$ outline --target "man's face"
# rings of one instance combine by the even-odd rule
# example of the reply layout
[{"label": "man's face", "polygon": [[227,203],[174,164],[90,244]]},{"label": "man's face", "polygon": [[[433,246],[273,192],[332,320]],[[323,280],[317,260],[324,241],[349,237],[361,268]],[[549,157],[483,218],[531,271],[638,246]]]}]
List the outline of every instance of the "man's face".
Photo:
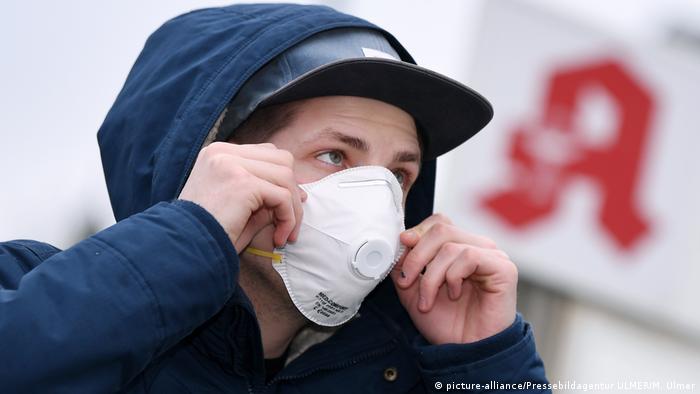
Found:
[{"label": "man's face", "polygon": [[[268,141],[280,149],[288,150],[295,157],[294,168],[297,183],[302,184],[316,181],[338,171],[357,166],[373,165],[386,167],[396,175],[404,193],[403,202],[405,206],[406,197],[420,170],[421,154],[415,123],[409,114],[394,106],[371,99],[342,96],[334,96],[304,100],[296,103],[293,120],[290,124],[276,131]],[[245,253],[246,262],[241,264],[242,280],[249,289],[265,289],[261,292],[252,291],[249,295],[259,298],[264,297],[278,316],[286,311],[291,311],[296,315],[301,316],[293,305],[287,294],[283,281],[266,258]],[[274,227],[270,224],[261,229],[253,238],[249,246],[268,251],[274,248],[272,238]]]},{"label": "man's face", "polygon": [[[293,122],[278,130],[267,142],[273,143],[277,148],[288,150],[295,158],[294,169],[297,183],[302,184],[316,181],[338,171],[356,166],[373,165],[386,167],[396,175],[403,190],[403,201],[404,207],[409,189],[415,181],[420,170],[421,154],[415,123],[409,114],[398,108],[380,101],[363,98],[343,96],[334,96],[309,99],[298,102]],[[250,246],[263,250],[273,250],[272,236],[274,229],[273,225],[268,225],[255,235],[251,242]],[[271,266],[263,265],[267,278],[279,283],[281,292],[285,289]]]},{"label": "man's face", "polygon": [[[421,155],[415,123],[410,115],[394,106],[378,101],[364,98],[335,96],[298,101],[291,124],[276,131],[269,140],[278,148],[290,151],[295,159],[294,168],[297,184],[310,183],[347,168],[366,165],[384,166],[396,174],[404,193],[403,202],[405,206],[406,197],[419,172]],[[252,289],[249,295],[267,303],[277,319],[285,313],[301,316],[292,303],[281,278],[266,258],[244,253],[246,261],[241,264],[241,283],[248,289]],[[249,246],[266,251],[273,250],[272,236],[274,231],[273,225],[267,225],[253,237]],[[268,313],[263,310],[255,313]],[[253,289],[265,289],[257,292]]]},{"label": "man's face", "polygon": [[408,191],[419,174],[421,155],[415,123],[409,114],[398,108],[380,101],[365,98],[341,96],[315,98],[301,101],[296,109],[294,121],[289,125],[277,131],[269,141],[279,148],[290,151],[295,158],[294,170],[299,184],[316,181],[335,172],[356,166],[373,165],[386,167],[395,174],[404,192],[404,205]]}]

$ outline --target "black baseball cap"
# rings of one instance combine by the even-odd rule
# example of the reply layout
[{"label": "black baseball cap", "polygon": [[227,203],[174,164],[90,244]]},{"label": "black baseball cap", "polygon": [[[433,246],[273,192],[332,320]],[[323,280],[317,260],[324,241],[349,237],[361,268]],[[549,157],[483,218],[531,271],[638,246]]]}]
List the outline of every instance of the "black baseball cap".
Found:
[{"label": "black baseball cap", "polygon": [[463,84],[431,70],[400,60],[400,56],[380,32],[364,28],[340,28],[319,33],[310,37],[280,54],[253,75],[244,85],[228,106],[216,139],[225,140],[257,108],[309,98],[325,96],[355,96],[376,99],[393,105],[412,115],[417,125],[423,148],[423,160],[429,160],[449,151],[467,140],[483,128],[493,118],[493,109],[489,102],[481,95]]}]

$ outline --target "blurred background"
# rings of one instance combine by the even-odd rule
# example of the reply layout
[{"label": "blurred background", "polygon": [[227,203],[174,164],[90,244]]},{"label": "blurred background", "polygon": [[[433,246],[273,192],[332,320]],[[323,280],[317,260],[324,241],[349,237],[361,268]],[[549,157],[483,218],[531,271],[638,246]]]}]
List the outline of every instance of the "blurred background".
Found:
[{"label": "blurred background", "polygon": [[[580,384],[613,383],[616,391],[679,392],[667,383],[693,383],[700,392],[700,181],[700,129],[700,3],[692,0],[615,0],[371,1],[315,1],[367,19],[391,31],[409,49],[419,64],[451,76],[483,93],[496,107],[492,124],[466,144],[440,159],[436,207],[468,230],[493,237],[520,267],[519,309],[533,325],[550,380]],[[97,131],[148,35],[167,19],[190,10],[230,2],[173,0],[156,2],[125,0],[117,2],[69,1],[65,2],[13,1],[4,3],[0,19],[0,175],[0,240],[23,238],[42,240],[64,248],[113,223],[96,142]]]}]

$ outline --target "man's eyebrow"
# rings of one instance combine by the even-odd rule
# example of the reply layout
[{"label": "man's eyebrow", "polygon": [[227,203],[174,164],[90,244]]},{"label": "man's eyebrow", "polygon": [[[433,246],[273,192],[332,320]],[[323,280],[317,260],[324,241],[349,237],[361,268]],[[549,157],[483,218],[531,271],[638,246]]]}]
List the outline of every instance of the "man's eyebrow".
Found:
[{"label": "man's eyebrow", "polygon": [[397,152],[394,156],[394,161],[397,162],[403,162],[401,163],[411,162],[420,163],[420,155],[417,153],[409,151],[399,151],[401,152]]},{"label": "man's eyebrow", "polygon": [[351,147],[357,150],[365,152],[369,152],[369,146],[367,142],[363,139],[345,134],[339,131],[329,127],[323,129],[320,133],[313,137],[314,138],[305,142],[310,142],[319,138],[329,138],[334,139]]}]

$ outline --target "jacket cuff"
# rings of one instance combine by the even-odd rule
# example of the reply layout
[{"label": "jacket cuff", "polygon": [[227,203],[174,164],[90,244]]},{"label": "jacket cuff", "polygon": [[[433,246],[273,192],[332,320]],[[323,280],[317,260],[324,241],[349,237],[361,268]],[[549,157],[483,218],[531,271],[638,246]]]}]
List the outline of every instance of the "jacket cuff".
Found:
[{"label": "jacket cuff", "polygon": [[[237,256],[238,254],[229,236],[219,222],[206,209],[195,203],[187,200],[174,200],[171,205],[183,208],[185,210],[196,217],[206,228],[224,253],[225,257]],[[234,262],[238,262],[237,257]]]},{"label": "jacket cuff", "polygon": [[432,345],[420,335],[414,342],[414,346],[419,354],[421,365],[426,369],[430,370],[435,369],[435,370],[457,365],[470,364],[488,358],[514,346],[524,338],[526,333],[525,326],[522,316],[518,313],[513,323],[506,329],[492,336],[473,343],[465,344],[452,344]]},{"label": "jacket cuff", "polygon": [[433,392],[448,388],[446,384],[451,382],[480,385],[482,389],[498,392],[515,388],[524,392],[544,392],[551,393],[551,388],[547,382],[542,361],[536,351],[533,333],[528,323],[523,320],[521,315],[517,313],[515,322],[505,330],[493,336],[471,344],[457,344],[429,345],[422,339],[414,344],[417,351],[421,373],[428,392]]}]

